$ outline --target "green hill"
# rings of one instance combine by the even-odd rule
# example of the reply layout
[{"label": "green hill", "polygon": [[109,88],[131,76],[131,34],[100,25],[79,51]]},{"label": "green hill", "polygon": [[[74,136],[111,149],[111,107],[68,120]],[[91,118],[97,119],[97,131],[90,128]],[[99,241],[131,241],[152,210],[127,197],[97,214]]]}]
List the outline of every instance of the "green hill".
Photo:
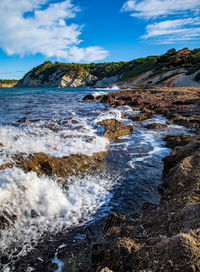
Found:
[{"label": "green hill", "polygon": [[[79,80],[80,85],[85,82],[87,86],[95,85],[97,81],[101,80],[105,78],[116,77],[121,81],[127,80],[143,74],[144,72],[151,71],[151,77],[158,74],[183,68],[187,70],[186,74],[188,75],[193,74],[199,70],[200,70],[200,48],[191,50],[187,48],[177,51],[174,48],[169,50],[165,54],[158,56],[150,56],[133,60],[128,62],[94,63],[87,64],[69,63],[64,63],[47,61],[31,70],[19,83],[19,85],[25,86],[28,81],[27,77],[32,80],[33,85],[49,86],[48,84],[59,86],[59,84],[63,79],[70,82],[70,78],[74,83],[74,80]],[[195,77],[196,82],[200,80],[200,72]],[[88,76],[90,76],[90,80],[87,81]]]}]

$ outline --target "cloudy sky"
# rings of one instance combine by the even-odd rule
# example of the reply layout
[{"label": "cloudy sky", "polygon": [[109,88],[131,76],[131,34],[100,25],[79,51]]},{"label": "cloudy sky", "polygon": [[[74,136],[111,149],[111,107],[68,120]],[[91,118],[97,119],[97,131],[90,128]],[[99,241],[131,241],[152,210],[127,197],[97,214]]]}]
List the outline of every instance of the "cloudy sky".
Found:
[{"label": "cloudy sky", "polygon": [[0,0],[0,78],[20,78],[28,71],[34,67],[47,60],[67,62],[78,62],[85,63],[103,61],[126,61],[149,55],[156,55],[161,54],[173,47],[180,49],[184,47],[195,48],[200,46],[200,0],[194,0],[106,0],[14,0]]}]

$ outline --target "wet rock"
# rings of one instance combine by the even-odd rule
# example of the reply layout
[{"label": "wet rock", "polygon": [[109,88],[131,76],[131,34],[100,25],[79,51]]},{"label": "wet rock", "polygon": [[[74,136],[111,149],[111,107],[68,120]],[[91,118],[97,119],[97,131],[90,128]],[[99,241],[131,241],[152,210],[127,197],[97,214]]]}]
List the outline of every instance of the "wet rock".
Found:
[{"label": "wet rock", "polygon": [[196,115],[190,116],[187,117],[179,114],[175,114],[171,116],[170,120],[171,124],[174,124],[184,126],[189,128],[193,128],[199,130],[200,128],[200,115]]},{"label": "wet rock", "polygon": [[173,149],[177,146],[182,146],[186,145],[191,142],[191,141],[196,139],[197,140],[199,139],[200,141],[200,135],[196,136],[192,136],[183,134],[179,135],[167,135],[164,139],[165,142],[166,140],[166,146]]},{"label": "wet rock", "polygon": [[168,127],[167,125],[160,123],[150,123],[152,124],[148,124],[147,126],[144,126],[148,129],[164,129]]},{"label": "wet rock", "polygon": [[111,213],[111,215],[110,213],[106,219],[104,228],[104,232],[107,232],[109,228],[119,226],[125,222],[126,218],[126,217],[122,215],[118,215],[115,213]]},{"label": "wet rock", "polygon": [[123,112],[121,112],[121,118],[123,118],[123,119],[127,117],[127,114]]},{"label": "wet rock", "polygon": [[[185,196],[185,200],[182,199],[182,205],[185,201],[189,201],[190,197],[189,193],[188,192],[196,188],[198,194],[198,186],[200,186],[200,154],[199,150],[195,151],[192,155],[188,156],[185,157],[181,160],[172,168],[170,170],[164,181],[164,185],[168,187],[172,195],[179,193],[183,191],[187,191],[187,199]],[[194,184],[194,180],[196,181]]]},{"label": "wet rock", "polygon": [[87,95],[82,99],[87,102],[88,101],[94,101],[95,99],[95,97],[91,94]]},{"label": "wet rock", "polygon": [[[158,267],[163,267],[162,271],[199,271],[194,267],[199,266],[199,261],[200,253],[199,249],[200,243],[198,239],[194,233],[182,233],[160,242],[153,247],[151,257],[154,259],[158,260]],[[196,270],[190,270],[194,268]],[[164,264],[164,259],[166,261]]]},{"label": "wet rock", "polygon": [[115,119],[106,119],[108,120],[104,120],[98,123],[99,124],[103,126],[104,126],[105,130],[104,137],[109,138],[107,139],[113,140],[121,136],[127,135],[133,133],[133,127],[130,125],[124,125],[119,121]]},{"label": "wet rock", "polygon": [[29,121],[27,117],[24,117],[20,119],[16,122],[25,123],[31,123],[30,119]]},{"label": "wet rock", "polygon": [[100,102],[107,104],[113,104],[115,101],[115,96],[111,95],[111,96],[104,95],[101,99]]},{"label": "wet rock", "polygon": [[153,117],[153,113],[151,112],[145,112],[147,113],[143,113],[136,115],[129,116],[131,117],[129,118],[133,121],[143,121],[149,119],[151,119]]},{"label": "wet rock", "polygon": [[117,106],[122,106],[126,105],[125,101],[123,100],[117,100],[114,104],[114,106],[119,107]]},{"label": "wet rock", "polygon": [[106,267],[107,268],[104,268],[96,272],[113,272],[113,271]]},{"label": "wet rock", "polygon": [[91,156],[81,155],[83,154],[73,154],[62,158],[58,157],[51,156],[43,153],[35,153],[28,156],[24,156],[23,154],[18,154],[13,158],[15,162],[11,164],[7,165],[2,165],[1,168],[2,169],[9,166],[10,167],[15,166],[23,168],[27,172],[33,171],[40,175],[56,176],[57,177],[65,178],[71,175],[77,174],[80,172],[84,172],[89,170],[96,166],[100,162],[104,160],[105,156],[104,151],[99,153],[95,153]]},{"label": "wet rock", "polygon": [[[138,212],[127,216],[125,220],[121,220],[120,217],[114,214],[108,216],[104,228],[104,235],[93,253],[92,264],[92,269],[89,271],[96,271],[98,267],[108,267],[114,271],[124,272],[125,271],[149,271],[161,271],[165,272],[178,271],[200,271],[200,222],[199,217],[200,189],[200,136],[180,135],[168,135],[166,139],[168,147],[175,148],[164,160],[163,183],[160,187],[161,197],[161,204],[157,206],[146,205]],[[171,124],[184,125],[198,132],[200,116],[199,99],[200,89],[194,88],[176,88],[172,89],[166,88],[138,88],[136,87],[129,91],[124,91],[120,93],[115,93],[116,100],[113,105],[117,105],[118,101],[126,105],[130,105],[141,108],[141,110],[145,108],[145,114],[149,109],[154,113],[159,113],[163,114],[170,119]],[[150,129],[160,129],[168,127],[162,124],[151,124]],[[140,120],[140,115],[138,115],[134,120]]]},{"label": "wet rock", "polygon": [[176,166],[180,162],[184,159],[191,156],[193,154],[198,151],[199,153],[200,149],[200,142],[199,140],[195,140],[193,141],[187,145],[182,147],[177,147],[168,155],[163,159],[164,163],[164,168],[163,173],[165,177],[168,173],[169,173],[170,169]]}]

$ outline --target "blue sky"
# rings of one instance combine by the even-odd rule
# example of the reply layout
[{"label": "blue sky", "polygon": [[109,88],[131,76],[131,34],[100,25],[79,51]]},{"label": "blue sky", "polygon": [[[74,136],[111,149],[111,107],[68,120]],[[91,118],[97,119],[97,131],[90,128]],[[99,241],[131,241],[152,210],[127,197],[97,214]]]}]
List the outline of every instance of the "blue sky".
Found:
[{"label": "blue sky", "polygon": [[150,55],[159,55],[172,48],[180,49],[184,47],[195,48],[199,48],[200,36],[200,0],[194,0],[88,0],[1,0],[0,5],[0,78],[14,78],[19,79],[29,70],[47,60],[67,62],[78,62],[82,63],[112,61],[128,61],[133,59]]}]

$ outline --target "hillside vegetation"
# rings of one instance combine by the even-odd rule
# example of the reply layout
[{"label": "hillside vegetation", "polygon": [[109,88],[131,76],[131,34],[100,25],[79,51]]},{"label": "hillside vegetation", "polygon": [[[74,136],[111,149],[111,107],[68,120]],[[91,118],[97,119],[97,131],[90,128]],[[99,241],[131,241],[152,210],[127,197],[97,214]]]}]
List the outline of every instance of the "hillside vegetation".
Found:
[{"label": "hillside vegetation", "polygon": [[19,82],[17,81],[19,80],[9,79],[0,79],[0,84],[11,84]]},{"label": "hillside vegetation", "polygon": [[[27,75],[32,79],[37,79],[41,81],[41,83],[52,81],[52,75],[57,78],[61,78],[65,76],[72,78],[77,78],[80,80],[84,81],[87,77],[89,75],[96,77],[96,81],[94,80],[85,85],[94,85],[98,80],[102,80],[103,78],[116,77],[121,81],[130,79],[140,75],[145,72],[151,71],[151,77],[158,74],[178,69],[183,68],[187,69],[187,75],[193,74],[199,70],[200,70],[200,48],[192,50],[190,50],[187,48],[177,51],[174,48],[169,50],[165,54],[158,56],[149,56],[145,58],[141,58],[133,60],[128,62],[94,63],[86,64],[68,63],[64,63],[47,61],[40,65],[32,69],[22,80],[22,82]],[[196,82],[200,80],[200,72],[195,77]]]}]

